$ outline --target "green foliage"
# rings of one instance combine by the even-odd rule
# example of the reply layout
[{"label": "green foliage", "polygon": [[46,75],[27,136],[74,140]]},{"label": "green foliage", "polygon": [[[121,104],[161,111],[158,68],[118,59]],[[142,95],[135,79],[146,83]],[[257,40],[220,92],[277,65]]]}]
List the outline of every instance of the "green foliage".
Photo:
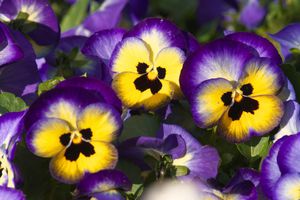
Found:
[{"label": "green foliage", "polygon": [[62,77],[55,77],[52,79],[50,79],[44,82],[39,84],[38,88],[38,92],[37,92],[39,96],[43,93],[47,91],[52,89],[53,88],[59,83],[65,79]]},{"label": "green foliage", "polygon": [[160,126],[161,121],[159,117],[155,115],[146,113],[145,113],[138,115],[134,115],[125,120],[123,126],[123,130],[120,137],[120,141],[123,141],[130,138],[140,136],[155,136],[156,133]]},{"label": "green foliage", "polygon": [[66,14],[62,20],[61,24],[61,28],[62,32],[63,32],[80,24],[84,19],[87,15],[87,13],[89,2],[88,0],[78,0],[69,10]]},{"label": "green foliage", "polygon": [[21,173],[23,181],[21,188],[26,195],[26,200],[62,200],[71,199],[71,193],[73,189],[72,186],[55,181],[51,176],[49,170],[49,159],[41,158],[34,155],[26,149],[24,142],[23,144],[18,145],[16,153],[15,162],[19,169]]},{"label": "green foliage", "polygon": [[27,108],[27,106],[25,102],[20,98],[15,96],[14,94],[6,92],[4,92],[0,94],[0,113],[3,114],[9,112],[14,112],[21,111]]}]

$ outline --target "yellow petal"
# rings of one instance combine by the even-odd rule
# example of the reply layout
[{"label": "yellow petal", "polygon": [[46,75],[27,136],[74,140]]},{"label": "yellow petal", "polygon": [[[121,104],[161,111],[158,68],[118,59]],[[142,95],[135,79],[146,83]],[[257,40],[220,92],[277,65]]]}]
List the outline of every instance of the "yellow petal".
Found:
[{"label": "yellow petal", "polygon": [[259,106],[258,109],[253,111],[254,113],[247,112],[243,112],[239,120],[232,120],[228,115],[229,110],[225,112],[220,121],[218,125],[218,132],[230,141],[236,142],[240,142],[245,140],[254,135],[258,135],[260,136],[269,132],[275,128],[279,124],[281,119],[284,112],[283,103],[278,97],[274,96],[259,96],[251,98],[257,101]]},{"label": "yellow petal", "polygon": [[78,118],[77,125],[79,130],[86,129],[91,129],[92,135],[91,140],[96,141],[110,142],[114,140],[116,136],[116,134],[119,129],[121,125],[120,118],[117,112],[110,106],[106,104],[100,103],[96,104],[92,104],[86,107],[79,116]]}]

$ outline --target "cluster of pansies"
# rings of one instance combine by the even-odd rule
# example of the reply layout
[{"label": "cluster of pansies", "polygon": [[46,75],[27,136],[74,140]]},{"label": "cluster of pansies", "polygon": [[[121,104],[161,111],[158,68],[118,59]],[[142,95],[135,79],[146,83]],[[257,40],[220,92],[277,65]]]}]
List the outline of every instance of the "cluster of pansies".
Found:
[{"label": "cluster of pansies", "polygon": [[[258,199],[283,200],[300,200],[300,107],[297,101],[300,96],[300,19],[284,17],[285,9],[300,8],[300,4],[295,2],[261,2],[257,0],[199,0],[198,6],[191,1],[176,4],[182,7],[182,13],[190,11],[189,4],[195,9],[194,18],[182,24],[163,3],[152,3],[145,0],[63,0],[59,1],[37,0],[1,0],[0,5],[0,199],[7,200],[73,199],[78,200],[161,200],[165,199],[182,200],[254,200]],[[275,10],[279,13],[276,19],[284,24],[274,31],[269,25]],[[198,32],[192,28],[196,24],[205,32]],[[155,17],[159,15],[165,16],[169,11],[170,17]],[[156,14],[156,6],[163,10]],[[180,11],[177,18],[183,17]]]}]

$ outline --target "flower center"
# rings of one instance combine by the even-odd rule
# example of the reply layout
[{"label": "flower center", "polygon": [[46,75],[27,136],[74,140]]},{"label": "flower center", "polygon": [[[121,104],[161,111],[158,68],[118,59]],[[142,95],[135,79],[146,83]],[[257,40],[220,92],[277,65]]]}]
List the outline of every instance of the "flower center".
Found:
[{"label": "flower center", "polygon": [[222,102],[223,100],[224,106],[230,106],[229,110],[228,115],[232,120],[232,121],[239,120],[244,112],[250,113],[254,115],[254,111],[258,109],[259,107],[259,102],[256,100],[249,97],[247,96],[252,94],[253,90],[252,84],[248,83],[250,84],[245,84],[233,91],[231,91],[224,93],[221,97]]},{"label": "flower center", "polygon": [[66,147],[66,150],[64,155],[67,160],[71,161],[75,161],[79,158],[80,154],[82,154],[87,157],[91,156],[91,155],[95,154],[94,146],[90,143],[91,137],[92,137],[92,133],[91,129],[87,128],[89,129],[83,129],[79,131],[75,130],[70,133],[66,133],[60,136],[60,141],[62,145]]},{"label": "flower center", "polygon": [[136,68],[137,68],[138,75],[139,74],[141,74],[141,76],[137,78],[134,82],[136,89],[142,92],[143,92],[149,89],[153,95],[159,92],[162,87],[162,83],[161,83],[160,79],[164,79],[166,75],[166,69],[161,67],[156,67],[154,66],[150,67],[145,63],[139,63]]}]

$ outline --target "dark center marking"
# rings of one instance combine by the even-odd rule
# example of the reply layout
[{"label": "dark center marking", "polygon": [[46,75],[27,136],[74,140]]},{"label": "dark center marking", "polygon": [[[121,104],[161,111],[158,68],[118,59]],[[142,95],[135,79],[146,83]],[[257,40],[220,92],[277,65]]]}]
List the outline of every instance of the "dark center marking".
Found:
[{"label": "dark center marking", "polygon": [[67,146],[69,144],[71,137],[71,133],[66,133],[60,136],[60,143],[65,146]]},{"label": "dark center marking", "polygon": [[138,63],[137,67],[136,65],[137,71],[139,74],[145,74],[147,69],[149,66],[145,63]]},{"label": "dark center marking", "polygon": [[88,142],[82,141],[80,142],[82,143],[76,144],[72,143],[67,149],[65,152],[64,156],[65,156],[67,160],[74,161],[76,161],[79,157],[79,156],[81,152],[84,156],[89,157],[94,154],[95,154],[94,146]]},{"label": "dark center marking", "polygon": [[80,130],[80,134],[81,133],[83,138],[87,140],[90,140],[92,136],[92,132],[90,128],[86,128],[88,129],[84,129]]},{"label": "dark center marking", "polygon": [[259,105],[258,101],[255,100],[248,97],[243,97],[241,101],[239,102],[234,102],[234,103],[230,108],[228,114],[228,116],[233,120],[231,121],[239,120],[242,115],[243,112],[254,114],[255,109],[256,110],[258,110],[259,106]]},{"label": "dark center marking", "polygon": [[166,75],[166,69],[161,67],[157,67],[158,74],[158,78],[160,79],[164,79]]},{"label": "dark center marking", "polygon": [[252,94],[253,92],[253,86],[249,83],[247,84],[241,85],[243,86],[239,89],[243,92],[243,95],[247,95],[247,96]]},{"label": "dark center marking", "polygon": [[134,82],[136,89],[141,91],[142,92],[147,91],[145,90],[150,89],[153,95],[159,92],[162,87],[162,84],[158,78],[157,78],[153,80],[149,80],[147,74],[145,74],[137,78]]},{"label": "dark center marking", "polygon": [[223,102],[225,106],[227,106],[231,105],[232,101],[232,92],[227,92],[223,94],[221,98],[221,99]]}]

